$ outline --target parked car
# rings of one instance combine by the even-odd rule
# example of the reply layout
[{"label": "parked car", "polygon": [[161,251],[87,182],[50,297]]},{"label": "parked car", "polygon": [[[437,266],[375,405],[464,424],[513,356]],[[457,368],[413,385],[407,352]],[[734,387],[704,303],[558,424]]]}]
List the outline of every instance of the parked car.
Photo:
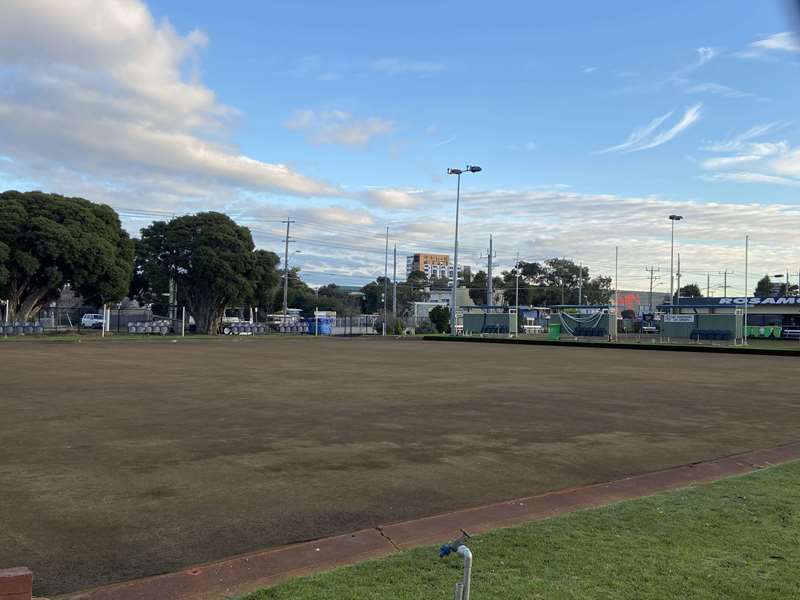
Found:
[{"label": "parked car", "polygon": [[81,321],[81,326],[84,328],[97,329],[102,329],[104,321],[102,314],[88,313],[82,316]]}]

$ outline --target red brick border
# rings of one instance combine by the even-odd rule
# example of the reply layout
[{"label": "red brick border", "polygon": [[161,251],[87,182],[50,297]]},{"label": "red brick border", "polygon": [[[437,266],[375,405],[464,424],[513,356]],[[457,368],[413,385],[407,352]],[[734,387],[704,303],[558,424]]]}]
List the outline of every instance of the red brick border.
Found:
[{"label": "red brick border", "polygon": [[8,569],[0,569],[0,600],[31,600],[32,596],[32,573],[27,567],[17,567]]},{"label": "red brick border", "polygon": [[[261,551],[174,573],[99,588],[62,597],[73,600],[214,600],[255,590],[298,575],[307,574],[390,554],[396,551],[447,540],[459,536],[461,528],[473,534],[588,508],[717,480],[727,476],[744,474],[765,467],[800,459],[800,442],[783,446],[699,462],[604,483],[585,486],[478,507],[289,546]],[[0,600],[6,600],[0,592]]]}]

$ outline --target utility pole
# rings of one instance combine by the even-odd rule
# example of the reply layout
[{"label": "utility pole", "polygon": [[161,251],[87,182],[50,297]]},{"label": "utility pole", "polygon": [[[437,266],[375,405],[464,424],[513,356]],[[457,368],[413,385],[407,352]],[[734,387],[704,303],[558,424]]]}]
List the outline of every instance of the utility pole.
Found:
[{"label": "utility pole", "polygon": [[287,220],[281,222],[286,224],[285,248],[284,259],[284,278],[283,301],[283,324],[285,325],[287,321],[288,307],[288,250],[290,238],[290,225],[295,222],[288,217]]},{"label": "utility pole", "polygon": [[493,251],[493,238],[491,233],[490,235],[487,265],[487,293],[486,297],[487,299],[486,304],[490,306],[494,304],[493,299],[493,260],[494,256]]},{"label": "utility pole", "polygon": [[680,251],[677,254],[677,271],[676,275],[677,281],[677,288],[676,295],[674,301],[675,305],[679,306],[680,302],[681,284],[681,278],[682,272],[681,274],[680,257]]},{"label": "utility pole", "polygon": [[515,283],[515,302],[516,310],[517,330],[516,334],[519,334],[519,321],[520,323],[519,314],[519,255],[519,251],[517,251],[515,267],[516,280]]},{"label": "utility pole", "polygon": [[653,303],[653,293],[654,275],[656,272],[660,272],[660,268],[652,266],[649,268],[644,268],[650,275],[649,302],[649,309],[650,313],[655,314]]},{"label": "utility pole", "polygon": [[748,334],[748,315],[749,293],[748,287],[749,285],[748,277],[749,273],[748,271],[749,267],[749,235],[747,235],[745,242],[745,292],[744,315],[743,340],[743,344],[747,346]]},{"label": "utility pole", "polygon": [[382,335],[386,336],[387,330],[387,322],[386,324],[387,316],[388,290],[388,256],[389,234],[389,228],[387,225],[386,229],[385,256],[384,288],[383,307],[383,320]]},{"label": "utility pole", "polygon": [[583,276],[583,272],[582,263],[579,264],[578,288],[578,304],[582,306],[582,290]]},{"label": "utility pole", "polygon": [[393,314],[393,318],[396,319],[397,315],[397,251],[396,244],[394,244],[393,253],[393,295],[392,304]]},{"label": "utility pole", "polygon": [[723,297],[727,297],[727,287],[728,289],[727,280],[727,276],[735,274],[733,271],[729,271],[727,268],[723,271],[718,273],[718,275],[722,275],[724,277],[723,284]]},{"label": "utility pole", "polygon": [[710,273],[707,273],[707,292],[706,296],[707,298],[710,297]]}]

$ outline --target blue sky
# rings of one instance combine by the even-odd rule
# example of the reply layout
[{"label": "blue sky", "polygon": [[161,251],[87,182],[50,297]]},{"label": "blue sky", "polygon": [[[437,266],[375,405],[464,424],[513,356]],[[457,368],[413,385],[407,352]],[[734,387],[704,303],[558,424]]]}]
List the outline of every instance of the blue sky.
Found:
[{"label": "blue sky", "polygon": [[669,212],[685,214],[678,235],[687,277],[706,280],[703,273],[734,267],[743,272],[743,235],[753,236],[753,271],[800,270],[800,250],[794,242],[800,219],[800,121],[800,49],[787,3],[767,1],[587,2],[559,3],[523,2],[186,2],[175,0],[63,0],[10,0],[0,7],[0,186],[81,195],[116,206],[133,232],[153,218],[207,209],[225,210],[252,227],[258,245],[279,250],[280,214],[297,219],[295,260],[311,282],[363,283],[382,271],[382,234],[386,225],[400,253],[447,249],[451,243],[454,181],[445,175],[446,167],[480,163],[484,172],[464,179],[464,255],[476,267],[490,232],[495,234],[502,265],[509,266],[516,251],[529,260],[559,255],[583,261],[597,272],[611,273],[615,246],[621,246],[621,287],[642,287],[644,266],[669,266]]}]

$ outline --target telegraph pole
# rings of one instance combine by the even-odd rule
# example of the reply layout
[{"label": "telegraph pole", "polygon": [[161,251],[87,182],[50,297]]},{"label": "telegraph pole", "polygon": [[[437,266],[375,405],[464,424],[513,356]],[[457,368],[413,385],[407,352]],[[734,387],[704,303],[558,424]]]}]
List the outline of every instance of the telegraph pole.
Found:
[{"label": "telegraph pole", "polygon": [[385,336],[387,332],[387,322],[386,324],[387,316],[388,290],[388,256],[389,234],[389,228],[387,225],[386,229],[385,256],[384,288],[383,307],[383,321],[382,334]]},{"label": "telegraph pole", "polygon": [[519,274],[519,251],[517,251],[515,269],[516,274],[515,291],[515,303],[517,315],[517,329],[519,329]]},{"label": "telegraph pole", "polygon": [[487,305],[489,306],[493,305],[493,260],[494,256],[493,251],[493,239],[492,234],[490,234],[489,247],[488,251],[487,274]]},{"label": "telegraph pole", "polygon": [[707,292],[706,296],[707,298],[710,297],[710,273],[707,273]]},{"label": "telegraph pole", "polygon": [[393,318],[396,319],[397,315],[397,251],[396,244],[394,244],[393,253],[393,297],[392,302],[393,314]]},{"label": "telegraph pole", "polygon": [[655,314],[653,303],[653,291],[654,275],[656,272],[660,272],[660,268],[652,266],[649,268],[644,268],[650,275],[649,303],[649,309],[650,313]]},{"label": "telegraph pole", "polygon": [[677,271],[676,275],[677,281],[677,287],[676,296],[674,300],[674,303],[679,306],[681,289],[681,278],[682,272],[681,274],[680,258],[680,254],[678,251],[677,256]]},{"label": "telegraph pole", "polygon": [[727,276],[735,274],[733,271],[728,271],[727,268],[723,271],[718,273],[718,275],[723,275],[724,279],[723,286],[723,297],[727,297],[727,287],[728,289],[727,280]]},{"label": "telegraph pole", "polygon": [[579,266],[578,289],[578,304],[582,306],[582,290],[583,276],[583,272],[582,263],[580,263]]},{"label": "telegraph pole", "polygon": [[286,325],[288,310],[288,250],[290,238],[290,225],[296,222],[287,217],[287,220],[281,222],[286,224],[285,248],[284,261],[284,278],[283,301],[283,324]]}]

